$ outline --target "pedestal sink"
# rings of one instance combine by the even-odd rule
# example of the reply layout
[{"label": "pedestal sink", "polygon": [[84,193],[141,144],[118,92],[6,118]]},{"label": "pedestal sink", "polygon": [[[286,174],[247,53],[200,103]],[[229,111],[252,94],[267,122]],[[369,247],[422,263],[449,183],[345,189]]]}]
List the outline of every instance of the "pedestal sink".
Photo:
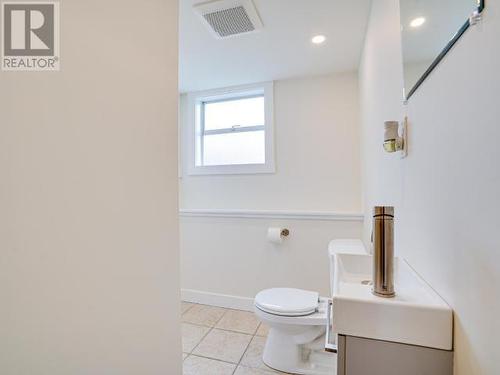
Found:
[{"label": "pedestal sink", "polygon": [[338,334],[414,345],[446,350],[452,350],[453,324],[453,316],[451,308],[445,302],[403,259],[395,258],[395,283],[396,295],[393,299],[374,296],[371,291],[372,267],[372,259],[371,255],[349,254],[333,254],[334,260],[333,321],[332,319],[333,330]]}]

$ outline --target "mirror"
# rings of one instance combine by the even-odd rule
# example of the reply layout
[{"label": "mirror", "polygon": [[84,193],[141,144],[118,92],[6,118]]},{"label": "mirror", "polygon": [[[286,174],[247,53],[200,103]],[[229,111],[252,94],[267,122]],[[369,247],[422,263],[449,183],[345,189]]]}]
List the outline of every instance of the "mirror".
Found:
[{"label": "mirror", "polygon": [[480,14],[484,7],[484,0],[400,0],[400,12],[404,74],[405,96],[408,100],[421,84],[463,34],[471,25],[471,16]]}]

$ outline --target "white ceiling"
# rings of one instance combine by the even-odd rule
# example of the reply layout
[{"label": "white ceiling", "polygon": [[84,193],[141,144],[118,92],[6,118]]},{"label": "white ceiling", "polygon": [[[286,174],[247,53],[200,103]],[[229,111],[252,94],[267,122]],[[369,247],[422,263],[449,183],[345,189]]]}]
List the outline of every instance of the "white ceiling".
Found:
[{"label": "white ceiling", "polygon": [[[180,0],[180,71],[179,84],[181,92],[185,92],[257,82],[304,76],[357,70],[368,20],[371,0],[253,0],[265,27],[261,31],[225,39],[215,39],[193,10],[192,5],[204,1],[196,0]],[[311,43],[311,37],[317,34],[324,34],[328,40],[322,45],[318,46]]]}]

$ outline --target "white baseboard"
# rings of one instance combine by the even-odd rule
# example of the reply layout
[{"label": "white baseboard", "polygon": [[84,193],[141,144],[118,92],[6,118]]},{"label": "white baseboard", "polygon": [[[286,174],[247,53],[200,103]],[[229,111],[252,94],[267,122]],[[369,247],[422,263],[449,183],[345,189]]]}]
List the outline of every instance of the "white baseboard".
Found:
[{"label": "white baseboard", "polygon": [[183,301],[214,306],[233,309],[240,310],[249,311],[253,311],[253,298],[236,296],[214,293],[195,290],[189,289],[181,289],[181,298]]}]

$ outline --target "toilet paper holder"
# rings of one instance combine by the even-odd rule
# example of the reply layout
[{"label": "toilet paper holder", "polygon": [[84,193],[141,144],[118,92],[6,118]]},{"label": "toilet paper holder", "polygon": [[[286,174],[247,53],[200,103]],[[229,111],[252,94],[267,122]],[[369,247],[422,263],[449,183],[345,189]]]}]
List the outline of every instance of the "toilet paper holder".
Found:
[{"label": "toilet paper holder", "polygon": [[284,240],[288,237],[290,233],[289,229],[281,227],[269,227],[267,233],[267,240],[272,243],[277,245],[282,244]]}]

